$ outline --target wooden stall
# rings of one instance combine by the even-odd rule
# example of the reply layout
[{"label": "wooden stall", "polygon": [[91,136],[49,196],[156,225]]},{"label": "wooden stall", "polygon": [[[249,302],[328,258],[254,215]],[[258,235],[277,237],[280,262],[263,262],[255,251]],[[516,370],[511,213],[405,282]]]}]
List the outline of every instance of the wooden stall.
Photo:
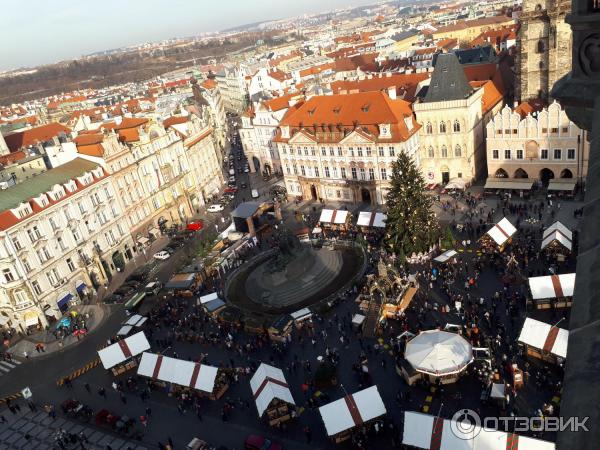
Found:
[{"label": "wooden stall", "polygon": [[116,376],[121,374],[137,366],[137,360],[136,356],[150,349],[150,345],[144,333],[141,331],[120,341],[98,351],[101,362],[104,368],[111,371]]},{"label": "wooden stall", "polygon": [[502,252],[507,244],[511,242],[512,237],[516,232],[517,230],[507,218],[503,218],[482,236],[479,241],[482,250],[489,252],[499,251]]},{"label": "wooden stall", "polygon": [[264,418],[273,427],[289,420],[295,416],[296,405],[282,371],[275,367],[262,363],[261,364],[251,379],[250,384],[259,417]]},{"label": "wooden stall", "polygon": [[564,274],[536,277],[532,277],[528,279],[531,295],[531,300],[535,309],[563,308],[570,307],[572,303],[572,298],[574,291],[576,273],[569,274]]},{"label": "wooden stall", "polygon": [[322,227],[326,227],[332,229],[346,230],[350,223],[351,217],[350,213],[346,210],[339,210],[323,209],[320,216],[319,221]]},{"label": "wooden stall", "polygon": [[541,360],[555,364],[563,361],[566,357],[569,332],[568,331],[531,318],[526,318],[518,340],[518,342],[525,346],[528,355]]},{"label": "wooden stall", "polygon": [[196,272],[192,272],[190,273],[178,273],[173,276],[165,286],[165,289],[173,291],[175,296],[186,297],[192,297],[197,289],[199,288],[202,282],[202,278],[200,274]]}]

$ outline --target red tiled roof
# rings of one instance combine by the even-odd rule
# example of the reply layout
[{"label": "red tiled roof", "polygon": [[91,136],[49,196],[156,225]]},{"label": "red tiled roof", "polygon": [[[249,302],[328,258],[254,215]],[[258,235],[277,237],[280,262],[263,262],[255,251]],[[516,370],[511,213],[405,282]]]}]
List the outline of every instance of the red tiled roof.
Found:
[{"label": "red tiled roof", "polygon": [[215,89],[217,86],[217,81],[214,79],[206,79],[199,85],[202,87],[209,90]]},{"label": "red tiled roof", "polygon": [[515,109],[514,112],[518,113],[523,118],[532,113],[541,111],[546,105],[541,99],[532,99],[518,105]]},{"label": "red tiled roof", "polygon": [[190,117],[182,116],[171,116],[163,121],[163,125],[165,129],[173,125],[178,124],[184,123],[188,122],[189,118]]},{"label": "red tiled roof", "polygon": [[70,134],[72,130],[58,123],[51,123],[36,128],[32,128],[8,135],[4,137],[6,143],[11,152],[13,152],[25,147],[50,140],[61,133]]},{"label": "red tiled roof", "polygon": [[350,93],[386,90],[391,87],[397,87],[398,96],[404,94],[404,100],[409,101],[413,101],[415,97],[418,83],[430,77],[431,73],[423,72],[422,73],[404,74],[395,73],[388,76],[376,76],[379,74],[374,74],[373,78],[369,79],[356,80],[352,81],[336,81],[331,84],[331,89],[336,93],[343,91]]},{"label": "red tiled roof", "polygon": [[5,166],[13,164],[17,162],[26,158],[26,154],[22,151],[15,151],[17,152],[10,153],[6,155],[1,155],[0,158],[0,165],[4,165]]}]

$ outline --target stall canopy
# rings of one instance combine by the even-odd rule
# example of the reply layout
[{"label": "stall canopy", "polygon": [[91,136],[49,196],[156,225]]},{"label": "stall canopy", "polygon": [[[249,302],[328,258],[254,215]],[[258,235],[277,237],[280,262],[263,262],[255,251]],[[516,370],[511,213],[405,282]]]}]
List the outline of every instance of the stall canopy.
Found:
[{"label": "stall canopy", "polygon": [[445,189],[450,190],[452,189],[457,190],[465,190],[467,182],[466,179],[460,178],[453,178],[445,187]]},{"label": "stall canopy", "polygon": [[531,318],[526,318],[518,340],[518,341],[535,348],[553,354],[562,358],[566,358],[569,332],[568,331]]},{"label": "stall canopy", "polygon": [[144,333],[140,331],[137,333],[105,348],[98,351],[99,356],[105,369],[109,369],[145,351],[150,349],[150,345]]},{"label": "stall canopy", "polygon": [[406,347],[405,358],[417,371],[436,376],[449,375],[461,372],[473,359],[473,352],[471,344],[458,334],[436,330],[429,330],[422,332],[407,343]]},{"label": "stall canopy", "polygon": [[566,274],[536,277],[529,278],[529,284],[533,300],[552,298],[568,297],[573,295],[576,273]]},{"label": "stall canopy", "polygon": [[216,292],[212,292],[214,293],[207,294],[200,297],[200,303],[203,304],[207,303],[211,301],[216,300],[219,298],[217,293]]},{"label": "stall canopy", "polygon": [[386,414],[386,409],[376,385],[368,388],[330,403],[319,408],[320,413],[326,429],[328,436],[332,436],[355,427]]},{"label": "stall canopy", "polygon": [[184,386],[209,393],[213,392],[218,371],[217,367],[210,366],[185,360],[177,359],[146,352],[143,354],[139,365],[137,374],[143,376],[162,381]]},{"label": "stall canopy", "polygon": [[173,290],[174,289],[188,289],[194,284],[195,280],[195,273],[180,273],[173,276],[166,285],[165,288]]},{"label": "stall canopy", "polygon": [[310,319],[308,318],[312,317],[312,313],[309,308],[304,308],[302,309],[297,311],[290,314],[292,318],[296,321],[300,321]]},{"label": "stall canopy", "polygon": [[560,222],[558,221],[554,223],[544,231],[541,249],[543,249],[553,242],[558,242],[570,251],[572,248],[572,232]]},{"label": "stall canopy", "polygon": [[121,327],[117,333],[117,336],[125,336],[129,334],[133,328],[133,327],[129,325],[125,325]]},{"label": "stall canopy", "polygon": [[517,230],[507,218],[503,218],[503,219],[492,227],[487,233],[494,241],[499,246],[504,244]]},{"label": "stall canopy", "polygon": [[28,327],[32,326],[37,325],[39,321],[38,314],[35,312],[29,311],[24,314],[24,318],[25,326]]},{"label": "stall canopy", "polygon": [[443,253],[434,259],[435,261],[443,263],[446,262],[457,254],[458,253],[454,250],[448,250]]},{"label": "stall canopy", "polygon": [[573,191],[576,186],[576,181],[572,179],[554,179],[549,181],[547,191]]},{"label": "stall canopy", "polygon": [[205,308],[208,313],[212,313],[225,306],[225,302],[223,300],[219,299],[215,299],[201,305]]},{"label": "stall canopy", "polygon": [[348,216],[348,211],[344,210],[337,210],[323,209],[320,216],[319,222],[323,223],[342,224],[346,223],[346,220]]},{"label": "stall canopy", "polygon": [[516,190],[530,190],[533,185],[533,181],[526,179],[518,179],[496,178],[488,178],[484,187],[484,189]]},{"label": "stall canopy", "polygon": [[377,212],[360,212],[358,217],[357,224],[359,226],[370,227],[385,228],[386,224],[385,223],[387,219],[387,215]]},{"label": "stall canopy", "polygon": [[138,314],[134,314],[123,324],[136,327],[139,327],[143,325],[147,320],[147,318]]},{"label": "stall canopy", "polygon": [[407,412],[404,415],[403,445],[413,448],[448,450],[514,450],[518,449],[531,450],[555,450],[555,444],[550,442],[481,427],[476,425],[460,425],[449,420],[417,412]]},{"label": "stall canopy", "polygon": [[260,418],[275,398],[290,404],[295,405],[291,392],[282,371],[275,367],[262,363],[257,370],[250,381],[251,388],[258,412]]}]

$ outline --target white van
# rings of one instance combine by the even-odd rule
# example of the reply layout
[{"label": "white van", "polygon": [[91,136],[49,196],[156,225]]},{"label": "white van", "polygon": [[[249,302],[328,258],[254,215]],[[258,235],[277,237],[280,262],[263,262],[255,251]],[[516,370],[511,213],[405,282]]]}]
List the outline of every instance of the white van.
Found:
[{"label": "white van", "polygon": [[158,293],[162,288],[162,283],[160,282],[151,282],[145,286],[145,293],[149,295],[157,295]]},{"label": "white van", "polygon": [[251,192],[252,198],[254,198],[255,199],[259,197],[259,193],[258,190],[254,189],[253,188]]}]

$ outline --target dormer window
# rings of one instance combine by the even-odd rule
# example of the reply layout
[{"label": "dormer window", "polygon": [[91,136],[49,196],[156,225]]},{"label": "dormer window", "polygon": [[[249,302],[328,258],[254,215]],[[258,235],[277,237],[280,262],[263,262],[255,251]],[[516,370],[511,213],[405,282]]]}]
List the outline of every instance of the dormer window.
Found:
[{"label": "dormer window", "polygon": [[380,126],[380,138],[390,138],[391,136],[391,128],[389,124],[383,124],[381,125]]},{"label": "dormer window", "polygon": [[367,113],[369,111],[370,105],[371,104],[366,104],[361,107],[362,112]]},{"label": "dormer window", "polygon": [[286,138],[286,139],[290,137],[290,127],[286,125],[284,126],[282,126],[281,129],[282,138]]}]

